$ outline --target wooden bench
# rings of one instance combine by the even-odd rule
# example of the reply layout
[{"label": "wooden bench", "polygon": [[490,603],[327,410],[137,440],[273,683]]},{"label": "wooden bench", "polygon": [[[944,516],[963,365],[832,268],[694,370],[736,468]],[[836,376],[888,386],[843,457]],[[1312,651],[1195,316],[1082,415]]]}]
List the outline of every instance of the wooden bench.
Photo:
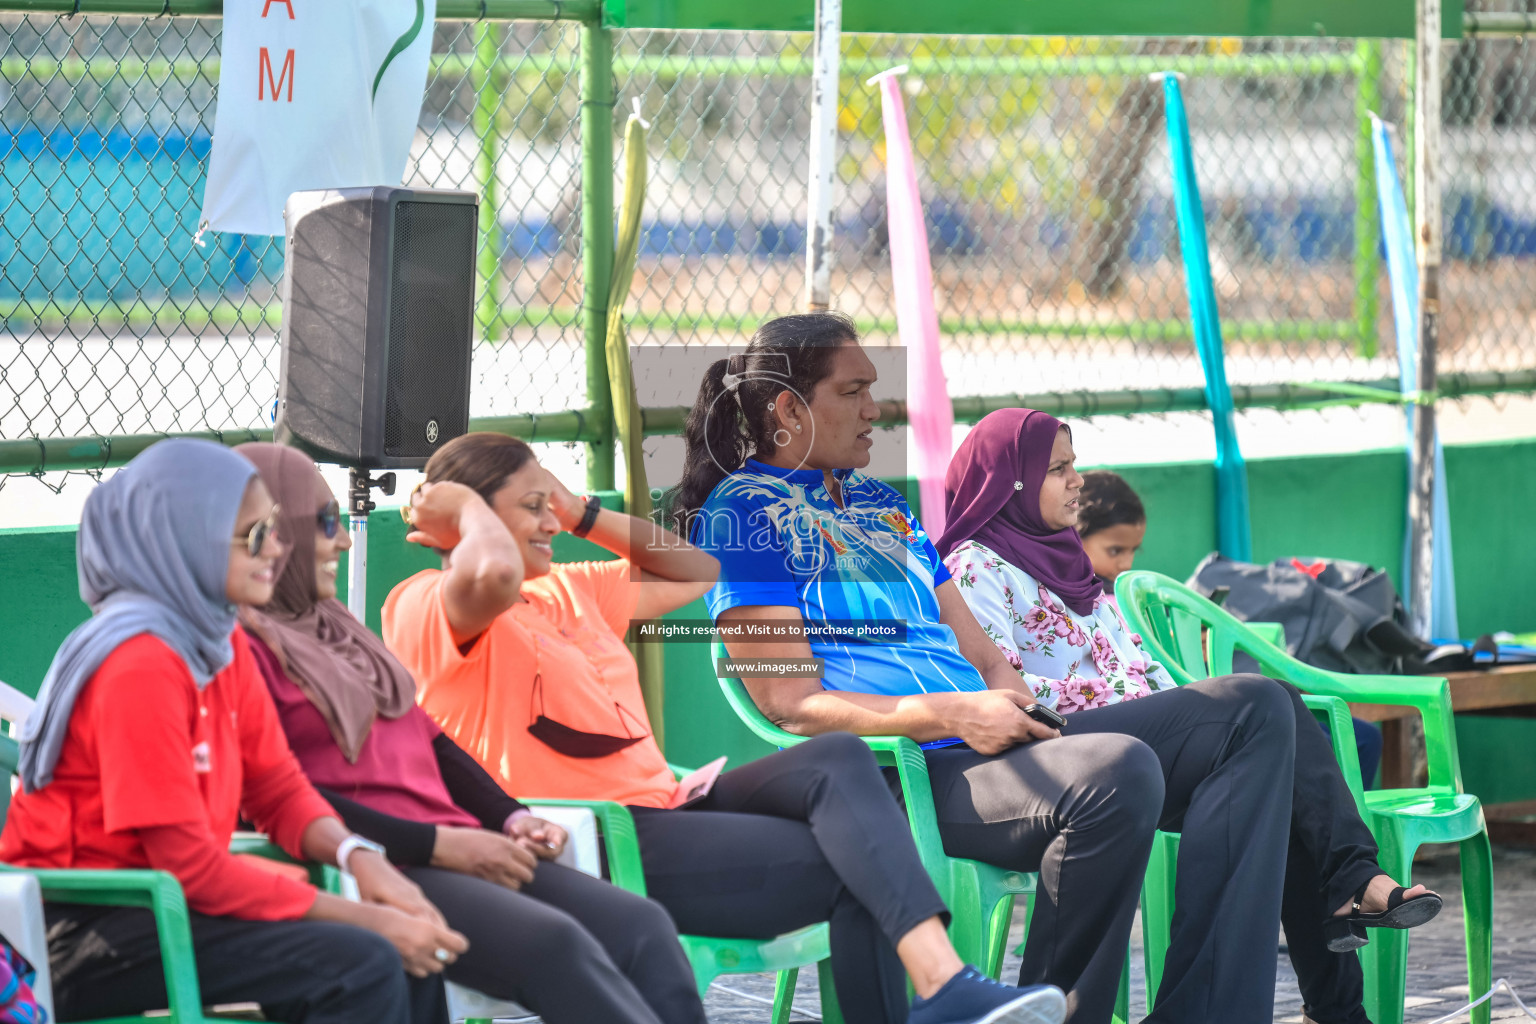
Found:
[{"label": "wooden bench", "polygon": [[[1536,665],[1513,665],[1484,670],[1448,674],[1454,712],[1458,714],[1483,714],[1510,717],[1536,717]],[[1351,704],[1354,716],[1381,724],[1383,739],[1380,783],[1383,788],[1402,788],[1414,785],[1412,776],[1415,752],[1413,736],[1407,721],[1414,713],[1411,708],[1366,704]],[[1520,820],[1536,816],[1536,801],[1485,806],[1490,836],[1496,841],[1536,846],[1536,821]]]}]

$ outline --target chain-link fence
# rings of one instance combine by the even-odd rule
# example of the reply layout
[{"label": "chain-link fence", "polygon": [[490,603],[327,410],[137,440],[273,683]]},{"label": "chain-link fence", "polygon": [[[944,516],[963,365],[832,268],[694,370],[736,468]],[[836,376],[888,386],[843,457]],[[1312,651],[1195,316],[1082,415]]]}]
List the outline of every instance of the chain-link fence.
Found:
[{"label": "chain-link fence", "polygon": [[[1239,385],[1377,380],[1396,376],[1365,114],[1405,122],[1408,47],[1398,41],[845,36],[833,296],[877,340],[895,334],[884,223],[883,147],[878,92],[863,80],[897,63],[911,66],[904,81],[927,215],[951,391],[957,396],[1185,390],[1200,386],[1177,247],[1157,69],[1183,72],[1233,383]],[[218,80],[218,20],[0,16],[0,316],[0,449],[12,440],[267,428],[276,392],[282,240],[212,233],[194,246]],[[759,320],[802,306],[811,41],[806,34],[632,31],[613,34],[614,138],[635,98],[650,121],[651,174],[638,272],[629,306],[634,344],[683,346],[740,342]],[[591,328],[584,320],[580,26],[572,23],[440,22],[408,183],[479,190],[485,198],[472,415],[502,416],[584,409]],[[1536,248],[1536,56],[1523,40],[1457,43],[1448,65],[1444,370],[1536,374],[1536,298],[1527,261]],[[1,470],[35,465],[17,447]],[[693,382],[676,382],[674,403],[686,402]]]}]

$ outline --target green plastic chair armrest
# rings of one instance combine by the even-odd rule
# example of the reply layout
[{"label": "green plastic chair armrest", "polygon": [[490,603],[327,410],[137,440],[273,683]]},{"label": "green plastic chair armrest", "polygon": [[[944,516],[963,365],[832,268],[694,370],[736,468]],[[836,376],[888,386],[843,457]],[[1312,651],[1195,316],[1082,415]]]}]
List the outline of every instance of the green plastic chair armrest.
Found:
[{"label": "green plastic chair armrest", "polygon": [[1338,697],[1355,704],[1376,704],[1411,707],[1418,711],[1423,722],[1430,786],[1446,788],[1458,793],[1463,791],[1449,682],[1443,677],[1416,676],[1349,675],[1324,671],[1298,662],[1295,669],[1280,677],[1309,692]]},{"label": "green plastic chair armrest", "polygon": [[[1213,674],[1203,665],[1192,665],[1192,659],[1207,651],[1210,666],[1230,665],[1234,653],[1241,652],[1251,656],[1265,675],[1291,683],[1307,693],[1340,698],[1351,703],[1371,703],[1413,707],[1423,719],[1430,786],[1461,794],[1463,790],[1448,681],[1435,677],[1352,675],[1329,672],[1301,662],[1261,638],[1254,630],[1187,587],[1163,575],[1134,569],[1117,577],[1116,594],[1120,609],[1133,631],[1141,634],[1147,647],[1181,683]],[[1210,630],[1205,645],[1189,642],[1202,624]]]},{"label": "green plastic chair armrest", "polygon": [[[805,741],[808,737],[793,734],[772,723],[757,706],[739,678],[722,677],[719,681],[727,701],[740,720],[760,739],[776,747],[789,747]],[[716,664],[728,655],[725,646],[717,638],[712,644],[712,658]]]},{"label": "green plastic chair armrest", "polygon": [[144,869],[83,870],[79,869],[25,869],[8,867],[4,870],[23,870],[37,878],[45,901],[64,903],[147,908],[151,910],[157,928],[171,1018],[183,1022],[201,1020],[202,1002],[190,932],[188,912],[183,892],[175,877],[166,872]]},{"label": "green plastic chair armrest", "polygon": [[647,895],[643,869],[633,817],[628,808],[616,802],[536,797],[518,797],[523,804],[588,809],[595,815],[600,835],[603,837],[610,880],[614,885],[641,896]]},{"label": "green plastic chair armrest", "polygon": [[1332,748],[1362,820],[1368,820],[1363,792],[1364,782],[1359,763],[1352,718],[1347,704],[1341,698],[1307,694],[1303,694],[1303,701],[1319,721],[1327,725],[1330,733]]},{"label": "green plastic chair armrest", "polygon": [[320,890],[333,894],[339,894],[341,875],[339,869],[332,865],[297,860],[270,840],[265,834],[250,832],[237,832],[232,836],[229,849],[231,853],[257,856],[279,863],[298,865],[305,868],[308,873],[310,883]]},{"label": "green plastic chair armrest", "polygon": [[921,746],[910,738],[897,736],[863,736],[863,740],[875,754],[878,763],[885,767],[894,767],[898,774],[904,806],[921,861],[947,901],[951,898],[951,880],[952,860],[944,850],[940,835],[926,760]]},{"label": "green plastic chair armrest", "polygon": [[[921,861],[947,901],[951,891],[951,861],[943,849],[939,834],[926,762],[920,746],[909,738],[897,736],[861,736],[862,741],[875,753],[878,764],[896,769],[908,818]],[[769,721],[753,700],[739,678],[721,678],[719,682],[728,703],[737,716],[753,733],[766,742],[782,748],[799,744],[809,738],[791,733]],[[726,656],[724,645],[715,639],[712,654],[716,661]]]}]

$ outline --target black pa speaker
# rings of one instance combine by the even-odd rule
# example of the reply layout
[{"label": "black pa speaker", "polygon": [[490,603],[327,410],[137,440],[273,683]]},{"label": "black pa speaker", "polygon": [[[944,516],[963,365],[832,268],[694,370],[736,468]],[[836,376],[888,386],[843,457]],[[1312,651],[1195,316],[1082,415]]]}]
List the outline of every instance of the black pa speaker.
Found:
[{"label": "black pa speaker", "polygon": [[279,398],[274,434],[278,441],[295,444],[320,461],[362,468],[420,468],[441,444],[467,431],[473,327],[478,198],[474,193],[386,187],[363,187],[293,193],[285,205],[286,257],[282,289],[283,317]]}]

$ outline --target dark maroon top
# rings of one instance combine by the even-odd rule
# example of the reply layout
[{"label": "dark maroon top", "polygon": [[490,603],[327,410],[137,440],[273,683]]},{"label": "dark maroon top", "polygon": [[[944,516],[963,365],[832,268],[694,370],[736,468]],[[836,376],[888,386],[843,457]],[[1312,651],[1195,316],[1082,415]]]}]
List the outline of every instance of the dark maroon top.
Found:
[{"label": "dark maroon top", "polygon": [[395,719],[377,718],[361,748],[356,764],[348,763],[321,714],[284,671],[268,647],[253,635],[251,647],[274,701],[288,742],[311,783],[388,815],[420,823],[447,826],[480,827],[479,820],[454,803],[445,784],[432,742],[442,730],[417,706]]}]

